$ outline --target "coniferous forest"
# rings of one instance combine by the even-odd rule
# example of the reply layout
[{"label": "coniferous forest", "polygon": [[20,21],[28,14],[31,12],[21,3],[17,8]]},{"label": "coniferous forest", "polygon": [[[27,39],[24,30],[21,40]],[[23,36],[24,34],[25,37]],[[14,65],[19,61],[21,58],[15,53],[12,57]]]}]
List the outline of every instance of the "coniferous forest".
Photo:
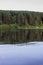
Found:
[{"label": "coniferous forest", "polygon": [[35,12],[27,11],[10,11],[0,10],[0,25],[5,24],[9,24],[7,25],[11,24],[15,24],[20,26],[29,25],[34,26],[35,25],[39,25],[43,24],[43,13],[39,12]]}]

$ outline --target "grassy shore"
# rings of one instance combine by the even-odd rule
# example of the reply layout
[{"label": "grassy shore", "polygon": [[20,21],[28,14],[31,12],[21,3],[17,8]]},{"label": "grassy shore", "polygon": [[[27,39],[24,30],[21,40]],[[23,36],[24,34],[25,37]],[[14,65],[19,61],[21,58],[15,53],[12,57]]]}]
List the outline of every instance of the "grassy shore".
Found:
[{"label": "grassy shore", "polygon": [[0,31],[2,31],[11,30],[19,29],[23,28],[21,29],[25,28],[29,29],[30,28],[43,28],[43,24],[41,25],[28,25],[28,24],[21,26],[17,24],[8,24],[10,25],[6,24],[2,24],[1,26],[0,24]]}]

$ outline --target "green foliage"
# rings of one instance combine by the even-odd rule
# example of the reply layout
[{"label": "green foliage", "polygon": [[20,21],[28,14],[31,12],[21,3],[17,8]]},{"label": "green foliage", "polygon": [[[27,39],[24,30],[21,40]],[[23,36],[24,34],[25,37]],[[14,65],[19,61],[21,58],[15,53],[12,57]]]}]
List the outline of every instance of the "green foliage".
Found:
[{"label": "green foliage", "polygon": [[35,12],[27,11],[8,11],[0,10],[0,24],[15,24],[15,23],[22,26],[26,24],[33,25],[38,25],[43,24],[43,13],[39,12]]}]

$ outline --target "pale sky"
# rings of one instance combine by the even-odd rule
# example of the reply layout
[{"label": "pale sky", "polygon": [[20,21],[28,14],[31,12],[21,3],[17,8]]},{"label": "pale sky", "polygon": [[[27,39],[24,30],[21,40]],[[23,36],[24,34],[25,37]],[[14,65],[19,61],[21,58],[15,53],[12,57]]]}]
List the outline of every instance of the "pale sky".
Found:
[{"label": "pale sky", "polygon": [[0,10],[23,10],[34,11],[38,11],[43,12],[43,0],[0,0]]}]

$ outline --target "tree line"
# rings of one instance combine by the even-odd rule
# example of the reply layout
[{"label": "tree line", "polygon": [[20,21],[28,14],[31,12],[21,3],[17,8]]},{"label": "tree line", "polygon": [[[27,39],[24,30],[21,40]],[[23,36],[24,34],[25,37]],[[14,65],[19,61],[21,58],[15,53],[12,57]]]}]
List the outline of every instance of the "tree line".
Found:
[{"label": "tree line", "polygon": [[25,11],[10,11],[0,10],[0,25],[3,24],[12,24],[25,25],[25,24],[34,25],[43,24],[43,13],[41,12],[37,12]]}]

